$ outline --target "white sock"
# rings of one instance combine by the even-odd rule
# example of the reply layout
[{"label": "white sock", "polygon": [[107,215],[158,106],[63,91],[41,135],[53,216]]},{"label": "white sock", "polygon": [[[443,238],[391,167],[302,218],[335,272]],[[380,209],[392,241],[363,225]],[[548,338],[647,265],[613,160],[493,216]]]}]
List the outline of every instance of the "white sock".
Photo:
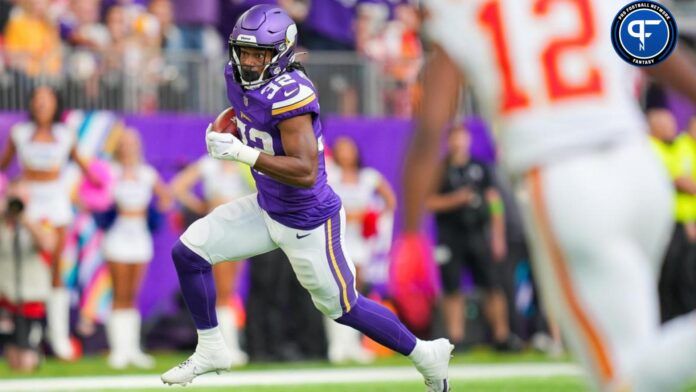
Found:
[{"label": "white sock", "polygon": [[207,352],[215,352],[226,346],[226,344],[219,326],[217,326],[212,328],[203,330],[197,330],[198,337],[198,341],[196,349],[196,352],[202,351]]},{"label": "white sock", "polygon": [[115,356],[123,356],[127,355],[128,349],[128,334],[131,333],[131,325],[129,325],[129,317],[127,309],[117,309],[112,311],[107,323],[107,336],[110,348],[111,354]]},{"label": "white sock", "polygon": [[[70,341],[69,332],[70,328],[69,323],[70,299],[69,290],[63,287],[52,288],[51,295],[46,302],[47,308],[47,319],[49,334],[49,338],[54,349],[68,349]],[[69,354],[62,352],[58,356]]]},{"label": "white sock", "polygon": [[407,356],[415,363],[419,363],[426,357],[427,349],[427,341],[419,340],[421,339],[416,339],[416,344],[412,352]]},{"label": "white sock", "polygon": [[134,308],[123,309],[127,319],[129,332],[128,337],[127,343],[129,352],[138,354],[142,352],[140,344],[141,328],[141,318],[140,314],[138,310]]}]

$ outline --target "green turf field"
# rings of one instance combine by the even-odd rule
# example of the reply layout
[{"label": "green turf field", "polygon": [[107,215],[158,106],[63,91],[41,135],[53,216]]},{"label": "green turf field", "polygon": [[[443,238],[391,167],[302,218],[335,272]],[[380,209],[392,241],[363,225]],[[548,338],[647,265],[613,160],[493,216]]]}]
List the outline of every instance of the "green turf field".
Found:
[{"label": "green turf field", "polygon": [[[350,385],[334,384],[303,386],[289,386],[267,387],[262,386],[246,387],[239,387],[203,388],[192,386],[188,386],[183,389],[174,386],[169,391],[192,392],[218,392],[223,391],[246,392],[363,392],[424,392],[424,385],[420,383],[390,383],[388,384],[354,384]],[[461,391],[482,392],[583,392],[587,390],[580,380],[568,378],[552,378],[541,380],[507,380],[503,382],[498,381],[456,382],[452,384],[453,392]],[[158,389],[141,389],[137,391],[153,391]]]},{"label": "green turf field", "polygon": [[[223,386],[207,386],[205,381],[214,381],[223,376],[206,375],[207,379],[198,379],[184,389],[177,387],[165,388],[170,391],[224,391],[247,392],[316,392],[320,391],[343,392],[363,391],[386,392],[420,392],[424,390],[422,382],[413,380],[386,382],[360,382],[360,370],[399,369],[410,369],[409,361],[399,356],[379,360],[374,364],[367,366],[354,365],[332,366],[325,362],[280,363],[276,364],[255,364],[232,370],[227,376],[262,373],[304,371],[308,369],[325,370],[349,370],[355,374],[356,382],[323,383],[322,381],[304,385],[299,384],[266,386],[251,385]],[[48,359],[37,373],[29,375],[12,374],[3,362],[0,366],[0,390],[4,390],[2,383],[6,381],[33,379],[35,383],[45,378],[46,382],[53,382],[53,378],[66,378],[85,379],[103,376],[108,376],[99,380],[99,387],[78,390],[103,391],[114,391],[110,387],[111,381],[131,377],[137,377],[148,382],[148,386],[127,388],[128,392],[143,391],[151,391],[161,389],[158,375],[187,357],[183,354],[156,353],[157,367],[153,370],[140,370],[132,368],[121,371],[112,370],[107,366],[105,356],[90,356],[73,363],[64,362]],[[497,378],[491,377],[480,379],[461,378],[450,380],[454,391],[500,392],[509,391],[549,392],[564,391],[587,391],[585,385],[579,376],[528,377],[528,376]],[[485,350],[476,350],[463,354],[456,354],[451,363],[459,368],[492,367],[499,365],[534,365],[538,368],[569,365],[570,361],[566,358],[559,360],[551,360],[541,354],[532,352],[504,355]],[[696,392],[696,386],[688,390]]]},{"label": "green turf field", "polygon": [[[10,377],[56,377],[79,376],[90,376],[120,374],[143,374],[160,373],[188,358],[185,353],[155,353],[156,365],[155,370],[142,370],[134,368],[130,368],[123,371],[112,370],[107,365],[106,356],[92,356],[84,357],[79,361],[71,363],[48,358],[44,363],[39,371],[30,375],[24,375],[11,373],[5,362],[0,362],[0,379]],[[534,352],[527,352],[519,354],[500,354],[484,349],[478,349],[462,354],[457,353],[452,360],[452,364],[484,363],[558,363],[558,360],[548,359],[545,355]],[[335,367],[327,362],[318,361],[318,362],[277,363],[251,364],[232,371],[261,370],[279,369]],[[410,366],[410,361],[400,355],[387,358],[382,358],[366,367],[383,366]],[[362,365],[350,364],[349,367],[358,367]],[[559,362],[569,362],[566,357]]]}]

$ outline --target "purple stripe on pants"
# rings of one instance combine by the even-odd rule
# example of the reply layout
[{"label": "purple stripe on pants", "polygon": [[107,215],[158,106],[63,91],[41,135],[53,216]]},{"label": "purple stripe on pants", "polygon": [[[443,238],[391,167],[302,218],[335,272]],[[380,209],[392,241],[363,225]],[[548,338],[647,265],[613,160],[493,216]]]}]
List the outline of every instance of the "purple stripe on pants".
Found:
[{"label": "purple stripe on pants", "polygon": [[355,280],[346,260],[342,248],[340,232],[341,234],[340,214],[336,213],[324,225],[325,229],[326,255],[333,276],[336,283],[339,288],[339,301],[344,314],[350,311],[357,298],[354,285]]}]

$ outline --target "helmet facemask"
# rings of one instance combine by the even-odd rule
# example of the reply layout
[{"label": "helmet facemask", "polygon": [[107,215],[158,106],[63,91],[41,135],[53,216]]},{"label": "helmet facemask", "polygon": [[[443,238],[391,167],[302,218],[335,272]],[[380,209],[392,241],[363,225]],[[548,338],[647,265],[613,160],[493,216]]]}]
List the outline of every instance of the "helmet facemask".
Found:
[{"label": "helmet facemask", "polygon": [[[274,61],[277,57],[275,48],[267,46],[245,44],[241,45],[236,42],[230,42],[229,48],[230,56],[230,62],[234,67],[235,77],[242,86],[248,88],[256,88],[263,84],[269,77],[269,69],[274,65]],[[244,65],[241,60],[242,56],[242,48],[257,49],[263,50],[264,57],[262,63],[257,65]],[[271,50],[271,58],[268,62],[268,51]],[[259,67],[261,67],[259,72]]]},{"label": "helmet facemask", "polygon": [[[239,34],[236,38],[230,37],[229,46],[229,50],[230,64],[233,66],[235,79],[245,88],[250,89],[256,89],[274,77],[285,71],[288,65],[296,60],[293,52],[297,31],[294,24],[286,30],[286,35],[285,40],[275,44],[265,45],[256,43],[255,37],[247,35]],[[242,65],[241,58],[242,48],[260,49],[272,52],[270,62],[263,62],[261,72],[252,69],[248,66]]]}]

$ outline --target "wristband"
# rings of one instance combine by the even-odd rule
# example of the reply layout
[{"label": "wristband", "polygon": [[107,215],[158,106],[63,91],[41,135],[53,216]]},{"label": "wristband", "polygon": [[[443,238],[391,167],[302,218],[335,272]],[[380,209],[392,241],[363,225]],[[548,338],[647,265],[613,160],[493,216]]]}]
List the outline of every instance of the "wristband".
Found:
[{"label": "wristband", "polygon": [[246,164],[253,168],[260,154],[260,151],[246,145],[242,145],[238,154],[237,159],[238,161]]}]

